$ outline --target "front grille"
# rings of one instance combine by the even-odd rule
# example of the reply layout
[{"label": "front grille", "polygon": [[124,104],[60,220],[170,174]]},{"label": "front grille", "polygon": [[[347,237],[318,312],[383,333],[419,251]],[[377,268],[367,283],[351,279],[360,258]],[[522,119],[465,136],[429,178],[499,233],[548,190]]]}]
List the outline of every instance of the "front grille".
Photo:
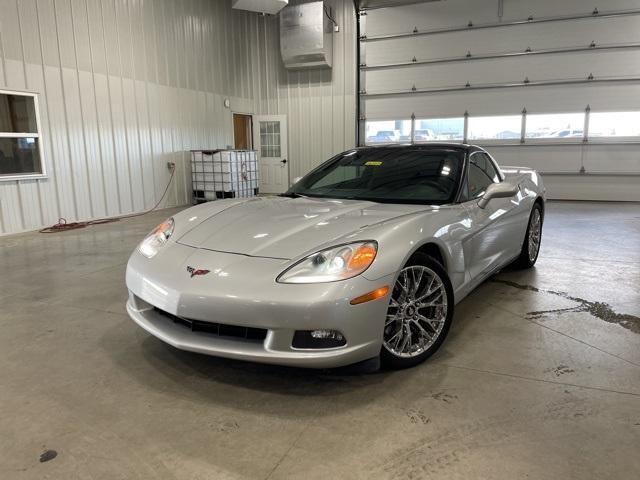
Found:
[{"label": "front grille", "polygon": [[154,307],[154,310],[166,318],[171,320],[175,323],[184,326],[194,332],[199,332],[206,333],[222,337],[227,337],[244,339],[257,342],[262,342],[266,338],[267,330],[259,328],[238,326],[207,322],[180,317]]}]

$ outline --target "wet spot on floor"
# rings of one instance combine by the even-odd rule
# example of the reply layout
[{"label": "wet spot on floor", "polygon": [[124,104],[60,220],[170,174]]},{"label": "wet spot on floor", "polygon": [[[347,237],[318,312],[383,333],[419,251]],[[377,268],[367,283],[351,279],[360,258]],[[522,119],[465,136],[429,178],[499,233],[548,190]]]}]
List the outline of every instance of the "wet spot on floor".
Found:
[{"label": "wet spot on floor", "polygon": [[421,410],[417,409],[409,409],[404,412],[413,424],[421,424],[425,425],[431,422],[430,418],[425,415]]},{"label": "wet spot on floor", "polygon": [[227,421],[217,425],[217,429],[221,432],[224,433],[229,433],[235,431],[239,429],[239,424],[235,421]]},{"label": "wet spot on floor", "polygon": [[444,392],[439,392],[432,394],[431,397],[436,400],[442,401],[446,403],[450,403],[453,401],[458,399],[459,398],[455,395],[451,395]]},{"label": "wet spot on floor", "polygon": [[40,456],[39,461],[42,463],[47,462],[56,458],[58,454],[55,450],[50,450],[48,449],[43,452]]},{"label": "wet spot on floor", "polygon": [[576,371],[572,369],[565,365],[560,365],[554,368],[545,370],[546,373],[552,372],[558,377],[565,374],[573,373]]},{"label": "wet spot on floor", "polygon": [[617,324],[635,333],[640,333],[640,317],[628,314],[622,314],[614,311],[610,305],[603,302],[591,301],[569,295],[567,293],[540,288],[529,285],[523,285],[512,281],[497,279],[491,279],[495,283],[500,283],[511,287],[534,292],[551,294],[578,303],[575,307],[560,309],[527,312],[527,318],[536,319],[552,314],[560,314],[568,312],[587,312],[593,316],[606,322]]}]

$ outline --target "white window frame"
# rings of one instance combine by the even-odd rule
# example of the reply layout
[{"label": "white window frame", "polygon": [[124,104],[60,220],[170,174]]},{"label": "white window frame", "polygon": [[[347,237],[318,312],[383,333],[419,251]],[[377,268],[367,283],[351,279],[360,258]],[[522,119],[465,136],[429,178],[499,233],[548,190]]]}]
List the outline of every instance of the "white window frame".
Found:
[{"label": "white window frame", "polygon": [[19,96],[24,96],[33,98],[36,121],[37,132],[24,133],[0,132],[0,138],[38,138],[38,152],[41,170],[41,172],[9,174],[0,174],[0,181],[10,181],[30,179],[48,178],[45,159],[43,153],[42,134],[39,105],[39,94],[35,92],[7,90],[0,89],[0,94]]}]

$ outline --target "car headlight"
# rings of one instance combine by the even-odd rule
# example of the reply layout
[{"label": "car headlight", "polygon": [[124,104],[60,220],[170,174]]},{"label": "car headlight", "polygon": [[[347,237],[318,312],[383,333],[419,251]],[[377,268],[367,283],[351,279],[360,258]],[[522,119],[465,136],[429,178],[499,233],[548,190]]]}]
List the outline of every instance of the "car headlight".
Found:
[{"label": "car headlight", "polygon": [[282,273],[276,280],[280,283],[313,283],[332,282],[352,278],[364,272],[372,263],[376,257],[378,245],[376,241],[367,241],[337,246],[317,252],[303,259]]},{"label": "car headlight", "polygon": [[174,228],[174,222],[173,218],[169,218],[152,230],[139,245],[138,249],[141,254],[148,258],[151,258],[157,254],[159,248],[166,244],[173,232]]}]

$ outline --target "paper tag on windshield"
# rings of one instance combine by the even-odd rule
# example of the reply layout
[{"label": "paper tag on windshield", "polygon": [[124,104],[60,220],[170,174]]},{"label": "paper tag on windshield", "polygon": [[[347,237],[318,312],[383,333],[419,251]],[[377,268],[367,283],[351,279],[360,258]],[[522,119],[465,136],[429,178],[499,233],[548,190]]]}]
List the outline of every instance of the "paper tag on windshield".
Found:
[{"label": "paper tag on windshield", "polygon": [[381,161],[367,161],[365,164],[365,166],[378,166],[382,165],[383,162]]}]

